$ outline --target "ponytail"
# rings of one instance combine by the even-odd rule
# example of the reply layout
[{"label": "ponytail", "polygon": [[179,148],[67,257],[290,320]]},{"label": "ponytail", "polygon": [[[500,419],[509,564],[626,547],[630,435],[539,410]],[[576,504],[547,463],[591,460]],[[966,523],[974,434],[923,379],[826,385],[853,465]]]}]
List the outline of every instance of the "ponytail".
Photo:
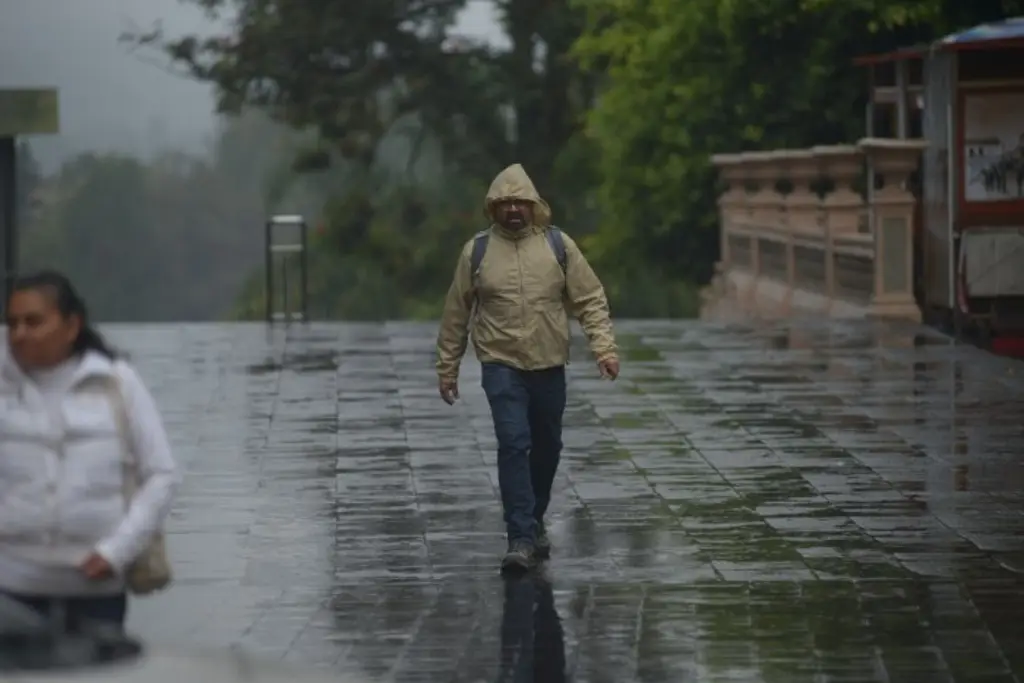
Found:
[{"label": "ponytail", "polygon": [[94,351],[112,360],[116,359],[119,354],[112,348],[109,345],[101,334],[83,318],[82,326],[73,344],[73,350],[77,353],[84,353],[88,351]]}]

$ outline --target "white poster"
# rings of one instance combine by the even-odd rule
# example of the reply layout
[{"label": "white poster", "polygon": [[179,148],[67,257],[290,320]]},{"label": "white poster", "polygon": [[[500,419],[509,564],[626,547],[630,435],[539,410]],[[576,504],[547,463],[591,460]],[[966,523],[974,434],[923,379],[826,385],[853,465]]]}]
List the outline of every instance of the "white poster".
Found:
[{"label": "white poster", "polygon": [[965,98],[964,115],[964,168],[965,200],[971,202],[980,202],[1024,199],[1024,93],[1012,93],[971,94]]}]

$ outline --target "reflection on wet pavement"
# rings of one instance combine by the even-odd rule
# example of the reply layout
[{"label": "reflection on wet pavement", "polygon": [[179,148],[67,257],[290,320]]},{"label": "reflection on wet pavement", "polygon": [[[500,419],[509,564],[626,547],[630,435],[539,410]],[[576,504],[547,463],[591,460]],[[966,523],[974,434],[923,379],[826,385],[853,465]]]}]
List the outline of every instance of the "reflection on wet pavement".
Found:
[{"label": "reflection on wet pavement", "polygon": [[593,683],[707,681],[1016,681],[1024,672],[1024,367],[915,328],[832,321],[755,329],[692,323],[621,323],[625,376],[614,384],[599,380],[581,345],[574,351],[563,463],[549,524],[556,554],[540,575],[504,583],[495,568],[503,543],[494,467],[494,440],[475,362],[467,362],[460,404],[451,410],[437,399],[432,366],[434,325],[326,325],[272,331],[256,325],[110,328],[115,341],[131,352],[162,405],[188,477],[169,532],[179,580],[172,592],[133,604],[130,625],[141,634],[167,642],[216,647],[233,646],[374,681],[519,681]]}]

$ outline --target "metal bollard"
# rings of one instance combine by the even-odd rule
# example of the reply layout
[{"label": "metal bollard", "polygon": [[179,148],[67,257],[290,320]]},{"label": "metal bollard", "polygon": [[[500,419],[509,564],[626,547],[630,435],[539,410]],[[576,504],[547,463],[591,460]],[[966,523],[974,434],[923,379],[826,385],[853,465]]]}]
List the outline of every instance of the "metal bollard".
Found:
[{"label": "metal bollard", "polygon": [[[268,323],[278,322],[308,321],[308,227],[304,217],[296,215],[274,215],[266,223],[265,246],[265,316]],[[298,272],[298,283],[291,283],[289,277],[296,265]],[[298,293],[298,311],[292,311],[293,291]],[[274,306],[279,293],[281,301],[280,311]],[[275,276],[275,268],[279,268],[280,284]]]}]

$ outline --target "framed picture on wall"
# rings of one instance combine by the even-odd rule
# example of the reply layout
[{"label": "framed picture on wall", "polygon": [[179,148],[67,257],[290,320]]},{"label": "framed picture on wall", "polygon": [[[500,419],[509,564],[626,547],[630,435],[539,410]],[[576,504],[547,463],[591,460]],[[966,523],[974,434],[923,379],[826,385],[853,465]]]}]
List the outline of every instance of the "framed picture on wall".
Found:
[{"label": "framed picture on wall", "polygon": [[968,202],[999,202],[1024,200],[1024,92],[987,92],[966,94],[963,103],[963,171],[964,199]]}]

